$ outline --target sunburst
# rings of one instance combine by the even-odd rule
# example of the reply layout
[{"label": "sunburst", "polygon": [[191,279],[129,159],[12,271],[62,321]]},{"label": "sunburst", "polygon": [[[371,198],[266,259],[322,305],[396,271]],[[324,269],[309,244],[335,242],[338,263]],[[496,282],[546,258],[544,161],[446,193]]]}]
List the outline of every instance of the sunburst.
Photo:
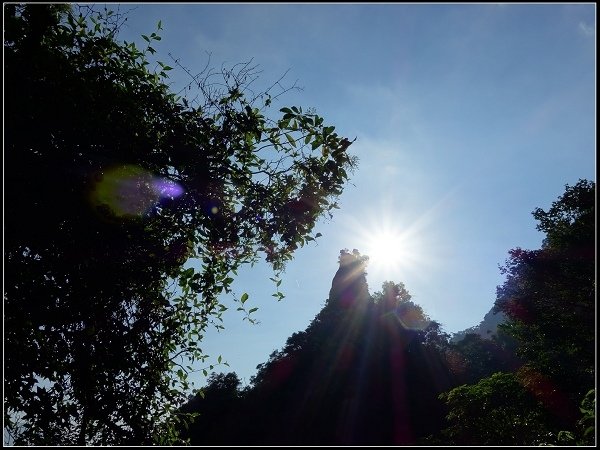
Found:
[{"label": "sunburst", "polygon": [[370,258],[370,264],[374,264],[384,266],[398,266],[409,256],[407,253],[409,245],[404,235],[399,230],[382,230],[370,235],[366,240],[364,251]]},{"label": "sunburst", "polygon": [[353,248],[357,248],[361,254],[370,257],[367,268],[370,284],[376,289],[380,282],[387,281],[405,281],[406,275],[421,276],[424,269],[433,262],[427,243],[428,239],[427,233],[423,228],[425,224],[423,220],[419,220],[411,224],[407,224],[389,214],[376,220],[358,221],[352,218],[346,222],[346,229],[345,238],[351,240]]}]

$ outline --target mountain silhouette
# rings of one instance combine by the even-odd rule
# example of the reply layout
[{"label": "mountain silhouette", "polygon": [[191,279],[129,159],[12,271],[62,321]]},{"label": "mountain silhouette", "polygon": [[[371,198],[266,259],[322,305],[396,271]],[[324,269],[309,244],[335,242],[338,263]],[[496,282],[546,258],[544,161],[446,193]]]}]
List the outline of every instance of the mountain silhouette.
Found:
[{"label": "mountain silhouette", "polygon": [[411,445],[440,429],[446,410],[437,396],[454,386],[456,381],[444,358],[447,339],[440,330],[439,324],[429,319],[420,307],[412,302],[410,295],[402,283],[385,282],[382,291],[370,296],[366,276],[368,258],[357,251],[342,250],[339,259],[339,267],[332,281],[332,286],[326,304],[305,330],[291,335],[281,350],[273,352],[267,362],[259,366],[247,389],[236,391],[239,380],[235,374],[228,374],[228,379],[214,375],[206,390],[204,399],[194,398],[184,407],[185,411],[200,412],[198,419],[184,435],[195,445]]}]

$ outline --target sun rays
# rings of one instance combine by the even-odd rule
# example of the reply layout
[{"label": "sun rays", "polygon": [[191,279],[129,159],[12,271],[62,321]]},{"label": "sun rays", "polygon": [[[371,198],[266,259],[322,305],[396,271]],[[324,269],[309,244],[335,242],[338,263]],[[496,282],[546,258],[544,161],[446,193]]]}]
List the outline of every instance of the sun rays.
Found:
[{"label": "sun rays", "polygon": [[369,257],[367,268],[369,286],[376,291],[384,281],[425,282],[445,261],[451,249],[451,244],[440,232],[439,223],[447,218],[447,212],[452,206],[458,187],[447,191],[439,200],[424,207],[415,207],[415,201],[407,202],[407,206],[402,206],[389,195],[382,194],[382,198],[365,209],[361,216],[345,215],[340,222],[341,240],[349,249],[356,248],[361,254]]},{"label": "sun rays", "polygon": [[368,255],[370,259],[370,263],[374,265],[389,266],[398,267],[409,255],[408,249],[410,245],[405,235],[398,230],[388,229],[383,230],[379,230],[368,237],[365,243],[364,253]]},{"label": "sun rays", "polygon": [[353,231],[356,237],[357,247],[363,255],[367,255],[369,259],[367,270],[371,278],[383,280],[402,280],[406,273],[417,271],[424,263],[427,256],[423,251],[423,237],[417,225],[404,226],[397,220],[388,217],[383,220],[356,227]]}]

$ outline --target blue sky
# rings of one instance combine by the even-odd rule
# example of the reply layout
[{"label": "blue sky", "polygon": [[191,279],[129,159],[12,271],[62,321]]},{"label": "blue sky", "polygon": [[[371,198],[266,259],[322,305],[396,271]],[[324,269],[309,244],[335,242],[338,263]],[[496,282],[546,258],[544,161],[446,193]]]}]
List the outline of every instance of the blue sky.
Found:
[{"label": "blue sky", "polygon": [[[296,82],[305,89],[288,93],[274,104],[273,112],[284,106],[314,107],[342,135],[357,139],[350,149],[361,161],[341,200],[335,219],[321,222],[314,231],[324,234],[317,244],[300,249],[287,268],[281,287],[287,298],[277,303],[269,269],[262,264],[241,272],[234,286],[238,295],[246,291],[260,325],[249,325],[235,310],[225,315],[225,331],[208,333],[201,348],[216,359],[219,354],[246,383],[257,367],[294,332],[303,330],[323,306],[336,271],[339,249],[356,248],[365,254],[385,231],[398,235],[400,260],[386,266],[373,261],[367,272],[371,292],[379,290],[384,279],[404,283],[416,302],[449,333],[478,324],[494,302],[496,286],[504,282],[497,265],[504,263],[509,248],[539,248],[542,238],[530,213],[536,207],[548,208],[564,190],[564,184],[574,185],[580,177],[595,180],[596,96],[596,9],[594,4],[427,4],[123,4],[120,11],[132,10],[119,38],[143,43],[139,35],[154,33],[159,19],[163,23],[162,40],[154,46],[163,62],[170,63],[168,51],[194,72],[199,72],[207,62],[207,51],[215,68],[251,59],[263,69],[256,87],[270,85],[289,69],[287,84]],[[174,91],[188,81],[182,72],[171,75]],[[203,377],[194,377],[201,386]]]}]

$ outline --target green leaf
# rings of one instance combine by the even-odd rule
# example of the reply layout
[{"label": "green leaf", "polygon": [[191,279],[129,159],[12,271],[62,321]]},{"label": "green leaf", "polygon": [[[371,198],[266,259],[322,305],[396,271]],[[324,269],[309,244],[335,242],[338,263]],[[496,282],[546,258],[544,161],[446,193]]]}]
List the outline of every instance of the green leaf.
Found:
[{"label": "green leaf", "polygon": [[251,308],[248,312],[248,314],[250,314],[258,310],[259,308],[257,307],[253,307],[255,308]]},{"label": "green leaf", "polygon": [[149,43],[150,42],[150,38],[148,36],[144,35],[142,35],[142,38]]},{"label": "green leaf", "polygon": [[158,31],[159,30],[163,29],[162,28],[162,22],[160,19],[157,26]]},{"label": "green leaf", "polygon": [[240,299],[240,300],[242,304],[248,300],[249,295],[247,293],[243,293]]},{"label": "green leaf", "polygon": [[295,148],[296,148],[296,142],[294,138],[288,133],[285,133],[285,135],[289,143]]},{"label": "green leaf", "polygon": [[222,360],[222,358],[220,354],[217,359],[218,363],[220,364]]},{"label": "green leaf", "polygon": [[285,107],[281,109],[280,108],[280,112],[282,112],[286,114],[292,114],[292,110],[289,108]]}]

